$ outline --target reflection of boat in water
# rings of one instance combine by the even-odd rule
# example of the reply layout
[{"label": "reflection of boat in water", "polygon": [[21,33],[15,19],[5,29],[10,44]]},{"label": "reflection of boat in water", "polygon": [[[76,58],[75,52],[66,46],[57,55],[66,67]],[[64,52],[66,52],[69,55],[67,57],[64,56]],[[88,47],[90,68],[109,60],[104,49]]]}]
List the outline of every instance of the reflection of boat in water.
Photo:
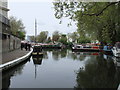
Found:
[{"label": "reflection of boat in water", "polygon": [[97,56],[101,54],[98,52],[73,52],[74,55],[79,55],[90,56],[94,56],[92,55]]},{"label": "reflection of boat in water", "polygon": [[112,46],[108,45],[105,45],[103,48],[103,53],[107,55],[112,55],[113,54],[111,48],[112,50]]},{"label": "reflection of boat in water", "polygon": [[40,46],[34,46],[33,49],[32,56],[35,57],[43,56],[42,49]]},{"label": "reflection of boat in water", "polygon": [[120,58],[113,57],[114,62],[116,66],[120,68]]},{"label": "reflection of boat in water", "polygon": [[99,46],[86,46],[80,45],[76,45],[72,47],[72,51],[76,51],[85,52],[99,52],[100,51]]},{"label": "reflection of boat in water", "polygon": [[38,57],[32,56],[33,62],[35,66],[35,79],[37,76],[37,66],[42,64],[42,62],[43,56],[36,56]]},{"label": "reflection of boat in water", "polygon": [[112,50],[114,56],[116,57],[120,57],[120,42],[118,42],[115,44],[115,48],[114,46]]},{"label": "reflection of boat in water", "polygon": [[38,58],[33,58],[33,63],[36,64],[41,65],[42,63],[42,57],[36,57]]}]

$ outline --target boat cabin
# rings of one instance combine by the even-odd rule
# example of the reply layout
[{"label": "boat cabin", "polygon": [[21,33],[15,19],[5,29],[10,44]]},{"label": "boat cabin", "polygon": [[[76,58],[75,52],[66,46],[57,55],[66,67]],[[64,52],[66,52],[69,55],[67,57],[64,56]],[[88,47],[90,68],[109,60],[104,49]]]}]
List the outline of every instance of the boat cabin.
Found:
[{"label": "boat cabin", "polygon": [[42,52],[42,47],[38,46],[34,46],[33,48],[33,52]]}]

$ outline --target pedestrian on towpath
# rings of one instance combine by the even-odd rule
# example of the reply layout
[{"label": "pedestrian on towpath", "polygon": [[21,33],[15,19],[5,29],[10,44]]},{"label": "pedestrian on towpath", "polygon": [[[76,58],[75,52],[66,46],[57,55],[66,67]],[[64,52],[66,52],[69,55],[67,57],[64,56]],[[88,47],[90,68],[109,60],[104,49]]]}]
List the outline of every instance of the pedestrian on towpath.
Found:
[{"label": "pedestrian on towpath", "polygon": [[27,50],[27,43],[26,41],[25,46],[26,52]]},{"label": "pedestrian on towpath", "polygon": [[31,45],[31,43],[29,41],[27,45],[29,51],[30,51]]},{"label": "pedestrian on towpath", "polygon": [[21,42],[21,50],[23,50],[24,46],[24,42],[22,40]]}]

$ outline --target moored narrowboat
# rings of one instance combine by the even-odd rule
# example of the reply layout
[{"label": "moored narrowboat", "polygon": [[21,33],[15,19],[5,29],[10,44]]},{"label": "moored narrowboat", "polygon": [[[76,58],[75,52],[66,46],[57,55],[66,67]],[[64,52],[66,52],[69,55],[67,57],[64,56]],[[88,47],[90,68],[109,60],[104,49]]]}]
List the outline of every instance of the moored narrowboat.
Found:
[{"label": "moored narrowboat", "polygon": [[36,46],[33,47],[32,57],[33,56],[34,57],[38,57],[43,56],[42,49],[41,47],[36,45]]},{"label": "moored narrowboat", "polygon": [[117,42],[113,48],[112,49],[113,54],[115,57],[119,57],[120,59],[120,42]]},{"label": "moored narrowboat", "polygon": [[76,51],[85,52],[99,52],[100,51],[99,46],[86,46],[80,45],[76,45],[72,47],[72,51]]}]

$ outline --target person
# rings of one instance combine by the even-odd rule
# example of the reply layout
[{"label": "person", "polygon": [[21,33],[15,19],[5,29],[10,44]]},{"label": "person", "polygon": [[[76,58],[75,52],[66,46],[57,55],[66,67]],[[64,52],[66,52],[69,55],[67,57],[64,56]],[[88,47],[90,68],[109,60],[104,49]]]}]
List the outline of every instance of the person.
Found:
[{"label": "person", "polygon": [[24,44],[21,40],[21,50],[23,50]]},{"label": "person", "polygon": [[26,52],[27,50],[27,41],[24,46],[25,46]]},{"label": "person", "polygon": [[31,45],[29,41],[27,45],[28,47],[29,52],[30,51]]}]

